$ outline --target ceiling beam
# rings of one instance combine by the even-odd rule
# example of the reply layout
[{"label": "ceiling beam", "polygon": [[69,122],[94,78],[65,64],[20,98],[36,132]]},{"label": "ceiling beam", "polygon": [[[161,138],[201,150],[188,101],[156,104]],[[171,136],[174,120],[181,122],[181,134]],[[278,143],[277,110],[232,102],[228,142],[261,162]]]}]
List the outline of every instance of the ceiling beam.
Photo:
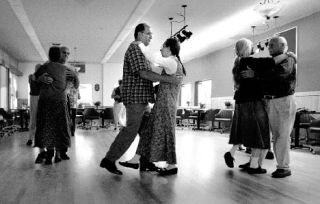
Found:
[{"label": "ceiling beam", "polygon": [[105,54],[105,55],[101,61],[102,64],[106,63],[110,58],[116,51],[125,40],[127,37],[139,22],[149,10],[153,4],[154,4],[155,0],[141,0],[137,6],[136,7],[132,14],[129,18],[125,25],[121,30],[118,36],[114,41],[111,46]]},{"label": "ceiling beam", "polygon": [[9,3],[12,9],[20,22],[31,41],[37,51],[42,59],[44,60],[42,61],[46,61],[49,59],[48,58],[44,49],[40,42],[36,33],[26,13],[22,3],[21,0],[7,0]]}]

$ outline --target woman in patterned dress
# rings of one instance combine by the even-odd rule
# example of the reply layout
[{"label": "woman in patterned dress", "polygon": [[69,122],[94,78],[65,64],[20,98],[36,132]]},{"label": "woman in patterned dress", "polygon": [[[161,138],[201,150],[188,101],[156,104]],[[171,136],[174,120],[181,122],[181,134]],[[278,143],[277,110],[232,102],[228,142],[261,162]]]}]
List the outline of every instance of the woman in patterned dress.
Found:
[{"label": "woman in patterned dress", "polygon": [[[176,165],[175,132],[176,119],[177,101],[181,87],[181,83],[177,85],[161,82],[159,88],[156,98],[156,101],[151,111],[149,119],[140,131],[140,141],[137,152],[142,157],[146,158],[151,162],[166,161],[168,165],[167,168],[158,170],[159,174],[163,175],[176,174],[178,170]],[[170,38],[165,41],[161,50],[163,61],[157,62],[163,69],[162,71],[162,75],[173,75],[181,77],[186,74],[185,70],[179,58],[180,45],[177,39],[173,38]]]},{"label": "woman in patterned dress", "polygon": [[[60,149],[68,148],[70,145],[70,137],[71,133],[70,128],[70,118],[68,112],[66,86],[66,77],[70,74],[66,67],[59,62],[61,56],[59,47],[51,47],[49,50],[49,62],[43,65],[36,71],[35,75],[36,79],[47,74],[47,76],[53,79],[52,83],[46,84],[42,83],[40,89],[40,93],[38,105],[37,121],[37,125],[35,137],[35,146],[41,148],[47,148],[47,153],[42,155],[46,158],[45,164],[52,164],[52,160],[54,153],[54,149],[58,153]],[[56,154],[55,162],[62,161]]]}]

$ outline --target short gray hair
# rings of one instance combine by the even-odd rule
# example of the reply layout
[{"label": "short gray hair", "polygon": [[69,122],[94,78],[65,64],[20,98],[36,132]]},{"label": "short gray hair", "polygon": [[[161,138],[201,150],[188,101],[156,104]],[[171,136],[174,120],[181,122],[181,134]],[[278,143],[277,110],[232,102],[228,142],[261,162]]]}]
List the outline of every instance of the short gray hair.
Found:
[{"label": "short gray hair", "polygon": [[271,38],[270,41],[274,41],[278,44],[283,45],[281,46],[281,50],[283,53],[287,52],[288,48],[288,44],[286,39],[284,38],[286,37],[280,36],[275,36]]}]

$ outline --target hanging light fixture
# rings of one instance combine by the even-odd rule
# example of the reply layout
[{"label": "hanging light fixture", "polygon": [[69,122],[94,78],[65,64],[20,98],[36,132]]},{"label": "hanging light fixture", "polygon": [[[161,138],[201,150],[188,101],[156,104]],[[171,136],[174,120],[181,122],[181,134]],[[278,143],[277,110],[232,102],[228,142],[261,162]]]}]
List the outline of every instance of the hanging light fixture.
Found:
[{"label": "hanging light fixture", "polygon": [[57,47],[58,47],[62,44],[60,43],[52,43],[52,46]]},{"label": "hanging light fixture", "polygon": [[[254,33],[256,26],[251,26],[252,30],[252,41],[253,45],[255,41],[255,31]],[[258,48],[259,49],[254,49],[254,45],[252,48],[252,53],[251,54],[257,53],[261,50]]]},{"label": "hanging light fixture", "polygon": [[257,12],[263,17],[267,19],[268,20],[276,14],[281,10],[282,6],[280,2],[280,0],[264,0],[264,1],[259,3],[254,9]]},{"label": "hanging light fixture", "polygon": [[188,37],[182,36],[180,33],[176,35],[176,36],[180,43],[184,42],[187,38]]},{"label": "hanging light fixture", "polygon": [[[174,21],[172,17],[169,18],[171,27],[171,31],[170,36],[173,37],[177,38],[180,42],[181,43],[185,41],[186,39],[190,39],[193,33],[191,31],[187,31],[186,29],[188,25],[185,25],[186,19],[186,9],[187,5],[182,5],[183,9],[183,14],[178,14],[183,17],[183,20],[181,21]],[[184,26],[178,31],[174,34],[172,36],[172,26],[173,22],[178,23],[184,23]]]},{"label": "hanging light fixture", "polygon": [[263,51],[264,49],[264,48],[261,44],[261,42],[259,42],[257,46],[257,49],[258,47],[259,51]]},{"label": "hanging light fixture", "polygon": [[190,31],[182,30],[182,34],[188,39],[190,38],[193,33]]}]

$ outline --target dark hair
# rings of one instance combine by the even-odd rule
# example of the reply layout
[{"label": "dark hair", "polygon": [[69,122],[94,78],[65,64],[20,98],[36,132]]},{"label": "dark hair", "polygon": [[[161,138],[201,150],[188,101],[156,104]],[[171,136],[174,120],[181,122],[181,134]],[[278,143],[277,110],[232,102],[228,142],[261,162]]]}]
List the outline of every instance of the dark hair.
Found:
[{"label": "dark hair", "polygon": [[60,47],[54,46],[52,47],[50,47],[48,55],[49,55],[49,60],[52,62],[59,62],[60,58],[61,58]]},{"label": "dark hair", "polygon": [[136,40],[138,36],[139,31],[140,32],[144,32],[145,31],[145,27],[148,25],[144,23],[141,23],[137,25],[135,29],[134,36]]},{"label": "dark hair", "polygon": [[179,41],[175,38],[169,38],[164,42],[164,46],[167,47],[169,47],[170,51],[171,51],[172,55],[176,56],[181,64],[183,69],[183,73],[186,77],[186,71],[182,63],[179,55],[180,51],[180,45]]}]

